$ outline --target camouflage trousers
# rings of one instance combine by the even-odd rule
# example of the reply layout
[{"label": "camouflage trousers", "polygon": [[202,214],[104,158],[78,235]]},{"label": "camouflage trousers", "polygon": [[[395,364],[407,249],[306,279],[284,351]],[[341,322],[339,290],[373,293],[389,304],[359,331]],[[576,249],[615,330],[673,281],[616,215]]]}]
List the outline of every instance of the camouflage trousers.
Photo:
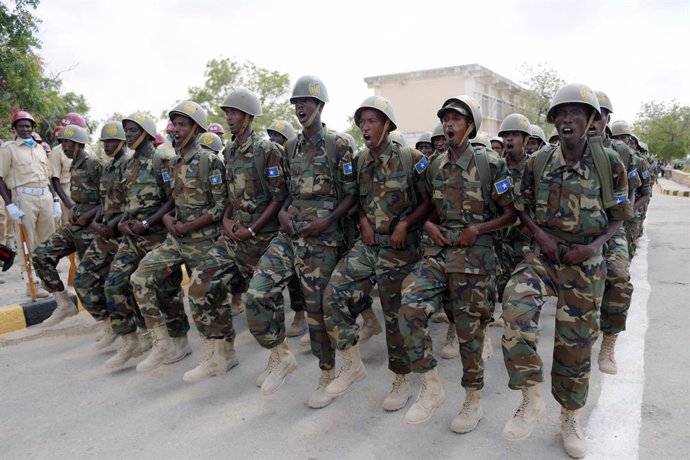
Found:
[{"label": "camouflage trousers", "polygon": [[513,271],[524,258],[525,252],[529,250],[529,243],[516,228],[511,227],[502,239],[496,243],[497,264],[501,266],[496,281],[497,301],[502,302],[505,289]]},{"label": "camouflage trousers", "polygon": [[145,255],[130,278],[133,293],[142,315],[147,324],[167,324],[173,317],[186,324],[183,336],[189,329],[189,324],[182,302],[178,305],[165,302],[160,298],[159,293],[174,280],[183,263],[188,270],[193,271],[205,257],[213,244],[214,239],[208,239],[192,242],[181,242],[169,233],[162,244]]},{"label": "camouflage trousers", "polygon": [[[144,320],[133,294],[130,278],[146,254],[159,246],[167,234],[161,231],[155,232],[148,231],[144,236],[138,238],[122,237],[113,260],[105,282],[106,305],[111,319],[111,325],[115,334],[122,335],[136,331],[137,325],[141,330],[146,328]],[[178,268],[155,295],[158,303],[163,303],[167,305],[169,310],[173,312],[184,311],[183,294],[181,287],[182,271]],[[189,329],[189,324],[185,315],[177,313],[166,318],[166,326],[171,337],[180,337],[185,335]]]},{"label": "camouflage trousers", "polygon": [[323,292],[338,261],[338,247],[311,244],[300,237],[292,238],[280,231],[272,240],[261,258],[250,282],[246,300],[246,310],[250,331],[262,347],[271,349],[285,341],[285,319],[282,292],[289,279],[296,276],[300,282],[305,302],[312,352],[319,360],[319,367],[324,370],[333,369],[335,362],[335,350],[326,331],[322,302]]},{"label": "camouflage trousers", "polygon": [[209,339],[225,339],[229,341],[234,341],[236,335],[233,325],[231,309],[226,300],[232,286],[247,285],[261,256],[275,233],[264,233],[243,242],[237,242],[223,234],[213,245],[199,265],[193,271],[188,294],[190,309],[200,335]]},{"label": "camouflage trousers", "polygon": [[436,256],[426,257],[416,265],[415,270],[403,281],[402,300],[399,317],[399,326],[404,338],[412,372],[424,373],[436,367],[437,362],[432,353],[432,342],[429,332],[429,318],[437,308],[445,290],[449,294],[449,309],[457,332],[463,371],[461,383],[464,388],[481,389],[484,385],[484,366],[482,355],[485,329],[490,320],[491,316],[487,295],[490,276],[461,273],[447,273],[444,252]]},{"label": "camouflage trousers", "polygon": [[364,300],[368,297],[374,285],[378,286],[381,304],[385,320],[386,339],[388,354],[388,368],[396,374],[410,374],[410,367],[405,348],[405,344],[398,323],[398,315],[400,307],[402,282],[411,271],[420,257],[419,247],[404,249],[382,248],[378,246],[368,246],[360,239],[339,263],[333,272],[326,288],[323,301],[326,325],[332,341],[340,351],[357,343],[359,328],[355,320],[367,304]]},{"label": "camouflage trousers", "polygon": [[62,258],[68,256],[76,251],[80,259],[84,255],[95,235],[94,231],[73,224],[68,226],[64,226],[55,231],[47,240],[38,245],[33,254],[33,262],[36,273],[43,282],[47,290],[51,292],[64,291],[65,287],[57,271],[57,265]]},{"label": "camouflage trousers", "polygon": [[105,281],[108,275],[113,258],[118,248],[118,238],[106,238],[96,235],[81,259],[74,278],[74,288],[84,307],[96,321],[101,321],[109,318],[105,288]]},{"label": "camouflage trousers", "polygon": [[629,258],[631,261],[636,253],[637,241],[643,232],[643,218],[639,209],[633,218],[623,222],[625,229],[628,242],[628,250]]},{"label": "camouflage trousers", "polygon": [[552,393],[560,405],[572,411],[584,406],[587,399],[592,347],[599,333],[599,311],[604,290],[606,265],[600,251],[579,265],[557,265],[541,255],[538,246],[535,251],[526,253],[524,261],[518,265],[506,288],[504,297],[503,314],[505,325],[502,341],[504,360],[509,376],[509,388],[514,389],[525,389],[543,381],[543,363],[537,352],[538,326],[541,308],[547,296],[558,296],[556,318],[552,372]]},{"label": "camouflage trousers", "polygon": [[630,280],[628,249],[628,244],[625,229],[622,227],[611,237],[604,247],[604,256],[607,268],[605,286],[601,307],[600,322],[601,331],[607,334],[617,334],[625,330],[627,315],[631,302],[633,286]]}]

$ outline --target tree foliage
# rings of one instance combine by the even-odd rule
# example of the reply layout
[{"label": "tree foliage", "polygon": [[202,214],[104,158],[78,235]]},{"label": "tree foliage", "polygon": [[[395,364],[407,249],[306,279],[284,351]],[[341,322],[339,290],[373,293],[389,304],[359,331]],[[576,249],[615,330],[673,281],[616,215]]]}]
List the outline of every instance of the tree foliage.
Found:
[{"label": "tree foliage", "polygon": [[519,102],[523,115],[527,116],[531,123],[539,125],[548,134],[551,130],[551,125],[546,124],[546,116],[550,103],[559,88],[566,84],[565,80],[559,75],[557,71],[549,67],[545,64],[539,64],[536,67],[526,63],[519,67],[524,79],[519,82],[524,85],[527,91],[521,94]]},{"label": "tree foliage", "polygon": [[690,150],[690,107],[681,105],[675,100],[670,103],[652,101],[643,104],[635,119],[634,126],[634,131],[637,137],[648,144],[650,152],[653,156],[667,160],[684,158]]},{"label": "tree foliage", "polygon": [[295,127],[297,124],[289,103],[290,85],[289,75],[260,67],[251,62],[240,63],[228,58],[211,59],[207,64],[204,76],[205,80],[202,86],[189,88],[189,97],[201,105],[207,111],[210,122],[216,122],[226,127],[225,116],[220,106],[230,92],[235,89],[242,87],[257,93],[261,101],[263,116],[254,118],[254,130],[261,133],[276,119],[284,119],[290,121]]},{"label": "tree foliage", "polygon": [[46,76],[44,64],[38,53],[41,43],[36,37],[40,20],[33,13],[40,0],[9,0],[0,2],[0,138],[7,139],[12,138],[11,123],[12,114],[18,110],[28,110],[38,122],[37,130],[44,140],[49,140],[53,130],[59,123],[65,113],[73,111],[86,116],[90,108],[83,96],[72,92],[61,94],[62,82],[58,75]]}]

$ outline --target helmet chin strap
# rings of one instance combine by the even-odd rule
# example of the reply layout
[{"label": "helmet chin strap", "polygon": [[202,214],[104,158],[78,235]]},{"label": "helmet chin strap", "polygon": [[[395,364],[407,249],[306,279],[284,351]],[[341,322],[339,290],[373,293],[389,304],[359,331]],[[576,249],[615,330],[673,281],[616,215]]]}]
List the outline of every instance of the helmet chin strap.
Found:
[{"label": "helmet chin strap", "polygon": [[592,111],[592,113],[589,118],[582,137],[578,140],[586,139],[587,137],[587,133],[592,123],[593,123],[596,112],[594,111]]},{"label": "helmet chin strap", "polygon": [[384,125],[382,133],[376,145],[375,144],[375,148],[378,148],[381,144],[388,133],[388,130],[390,126],[390,121],[391,120],[387,119]]},{"label": "helmet chin strap", "polygon": [[464,135],[458,145],[462,146],[466,142],[469,137],[471,132],[474,127],[475,126],[473,121],[471,121],[468,125],[467,129]]},{"label": "helmet chin strap", "polygon": [[188,144],[195,135],[197,134],[199,126],[195,123],[193,127],[187,135],[182,141],[177,149],[179,151],[183,150]]},{"label": "helmet chin strap", "polygon": [[126,142],[121,140],[118,144],[116,148],[108,157],[113,157],[117,155],[123,148]]},{"label": "helmet chin strap", "polygon": [[250,117],[249,115],[245,113],[243,117],[243,121],[238,134],[235,136],[238,138],[242,136],[247,130],[249,126],[250,122]]},{"label": "helmet chin strap", "polygon": [[136,150],[141,144],[145,139],[148,134],[146,131],[143,131],[142,133],[135,141],[131,146],[130,148],[133,150]]},{"label": "helmet chin strap", "polygon": [[316,119],[321,113],[324,104],[320,102],[317,107],[317,108],[311,115],[304,123],[301,123],[304,128],[308,128],[313,124]]}]

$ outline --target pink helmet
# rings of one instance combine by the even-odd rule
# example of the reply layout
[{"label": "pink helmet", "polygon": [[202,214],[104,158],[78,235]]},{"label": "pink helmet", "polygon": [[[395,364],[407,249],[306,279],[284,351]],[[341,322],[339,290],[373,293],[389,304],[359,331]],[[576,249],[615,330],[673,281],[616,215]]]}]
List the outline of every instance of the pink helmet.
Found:
[{"label": "pink helmet", "polygon": [[221,124],[217,123],[210,123],[207,132],[215,133],[221,136],[225,134],[224,128],[223,128]]},{"label": "pink helmet", "polygon": [[71,112],[66,114],[65,115],[60,123],[63,127],[71,124],[79,126],[86,129],[86,123],[84,118],[79,113]]},{"label": "pink helmet", "polygon": [[156,147],[164,143],[165,143],[165,138],[160,134],[156,134],[154,139],[152,143]]},{"label": "pink helmet", "polygon": [[14,113],[12,119],[12,124],[13,128],[14,126],[18,121],[23,120],[29,120],[32,124],[32,126],[36,127],[36,122],[32,115],[28,112],[27,111],[19,110]]}]

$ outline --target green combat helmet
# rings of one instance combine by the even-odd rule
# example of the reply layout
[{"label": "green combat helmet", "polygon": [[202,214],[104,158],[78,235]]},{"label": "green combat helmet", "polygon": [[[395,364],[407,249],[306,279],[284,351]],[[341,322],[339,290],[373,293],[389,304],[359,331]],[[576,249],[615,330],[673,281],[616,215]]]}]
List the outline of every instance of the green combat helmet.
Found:
[{"label": "green combat helmet", "polygon": [[389,133],[397,129],[396,119],[393,107],[387,99],[381,96],[369,96],[360,105],[355,112],[354,117],[355,124],[359,126],[362,111],[367,108],[376,110],[382,113],[388,119],[388,128],[387,130]]},{"label": "green combat helmet", "polygon": [[60,132],[57,137],[58,140],[69,140],[75,143],[85,145],[89,143],[88,135],[85,129],[77,125],[66,125]]},{"label": "green combat helmet", "polygon": [[600,109],[604,110],[605,108],[610,113],[614,112],[612,103],[608,95],[602,91],[598,90],[594,91],[600,106]]},{"label": "green combat helmet", "polygon": [[435,138],[438,137],[445,137],[445,135],[443,129],[442,123],[438,123],[434,128],[431,134],[430,138],[432,143],[433,143]]},{"label": "green combat helmet", "polygon": [[525,134],[527,138],[532,135],[531,125],[529,121],[525,115],[518,113],[512,113],[504,118],[500,126],[499,130],[498,135],[502,137],[504,132],[513,131],[521,132]]},{"label": "green combat helmet", "polygon": [[643,153],[648,154],[649,152],[649,148],[647,144],[647,143],[640,141],[638,145],[643,152]]},{"label": "green combat helmet", "polygon": [[633,136],[631,128],[627,122],[623,120],[617,120],[612,123],[611,124],[610,128],[611,132],[611,136],[620,136],[624,135]]},{"label": "green combat helmet", "polygon": [[328,93],[324,83],[317,77],[310,75],[306,75],[299,78],[294,85],[290,100],[290,104],[294,104],[294,99],[307,97],[316,99],[324,103],[329,102]]},{"label": "green combat helmet", "polygon": [[547,140],[544,132],[542,128],[537,125],[531,125],[531,127],[532,135],[529,137],[538,138],[543,144],[547,144]]},{"label": "green combat helmet", "polygon": [[208,127],[208,121],[206,111],[196,102],[187,100],[179,103],[167,114],[172,121],[173,116],[177,114],[185,116],[193,120],[203,131],[207,131]]},{"label": "green combat helmet", "polygon": [[101,130],[100,141],[111,140],[115,140],[126,141],[125,133],[123,127],[121,123],[116,121],[107,121],[104,125]]},{"label": "green combat helmet", "polygon": [[151,118],[142,112],[135,112],[127,117],[123,118],[122,123],[124,127],[124,121],[130,121],[136,124],[141,127],[143,131],[147,133],[151,138],[155,138],[157,133],[155,124]]},{"label": "green combat helmet", "polygon": [[502,144],[503,145],[504,143],[502,137],[498,136],[494,136],[489,139],[491,143],[492,142],[498,142]]},{"label": "green combat helmet", "polygon": [[403,147],[409,146],[402,132],[398,131],[391,131],[389,134],[390,139],[394,142]]},{"label": "green combat helmet", "polygon": [[278,133],[282,135],[287,141],[295,137],[296,137],[296,133],[293,127],[290,122],[285,120],[279,119],[274,121],[267,129],[267,131],[273,131]]},{"label": "green combat helmet", "polygon": [[344,132],[340,134],[347,140],[347,141],[349,145],[353,152],[357,152],[358,148],[357,143],[353,136],[348,133]]},{"label": "green combat helmet", "polygon": [[216,133],[206,132],[201,134],[197,137],[197,141],[201,147],[206,148],[218,154],[223,150],[223,144],[221,139]]},{"label": "green combat helmet", "polygon": [[221,109],[232,108],[236,109],[247,114],[255,117],[263,115],[262,110],[261,103],[258,95],[253,92],[243,88],[239,88],[231,92],[226,98],[224,102],[220,105]]},{"label": "green combat helmet", "polygon": [[490,150],[492,150],[491,144],[489,139],[487,135],[483,134],[478,134],[473,140],[471,143],[474,146],[482,146]]},{"label": "green combat helmet", "polygon": [[559,140],[559,134],[556,128],[553,128],[549,138],[549,143],[554,144],[556,144]]},{"label": "green combat helmet", "polygon": [[423,132],[417,140],[415,144],[415,148],[419,150],[419,144],[426,143],[431,144],[433,147],[433,144],[431,140],[431,133],[429,132]]},{"label": "green combat helmet", "polygon": [[565,85],[558,90],[551,101],[547,114],[547,122],[554,123],[554,114],[556,107],[566,104],[584,104],[594,109],[594,119],[601,119],[601,111],[597,97],[591,89],[584,84],[576,83],[571,83]]},{"label": "green combat helmet", "polygon": [[455,97],[447,99],[437,113],[438,118],[442,120],[444,114],[449,110],[453,110],[465,116],[470,118],[474,126],[465,137],[471,139],[475,137],[481,127],[482,117],[482,113],[480,105],[471,97],[466,95],[460,95]]}]

